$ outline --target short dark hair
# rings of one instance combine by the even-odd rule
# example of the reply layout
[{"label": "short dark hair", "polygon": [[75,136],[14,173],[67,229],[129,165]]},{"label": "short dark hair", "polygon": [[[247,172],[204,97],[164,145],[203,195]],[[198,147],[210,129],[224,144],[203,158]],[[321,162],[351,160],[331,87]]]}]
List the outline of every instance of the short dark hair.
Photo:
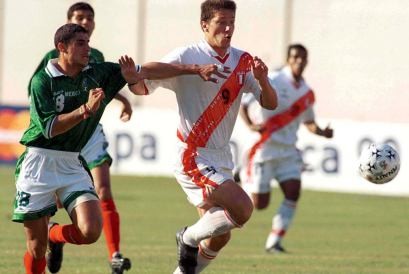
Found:
[{"label": "short dark hair", "polygon": [[287,61],[290,56],[290,53],[292,49],[294,49],[298,50],[303,51],[308,55],[308,51],[305,46],[299,43],[294,43],[296,44],[291,44],[288,46],[287,53]]},{"label": "short dark hair", "polygon": [[69,21],[72,17],[75,11],[80,10],[84,10],[91,11],[93,15],[95,15],[94,10],[90,4],[83,2],[78,2],[72,5],[71,5],[67,12],[67,18]]},{"label": "short dark hair", "polygon": [[59,42],[60,43],[64,43],[66,45],[74,38],[76,33],[84,33],[88,34],[88,31],[83,27],[77,24],[69,23],[60,27],[56,32],[54,38],[54,44],[56,49],[58,50],[57,46]]},{"label": "short dark hair", "polygon": [[230,0],[205,0],[201,5],[201,21],[207,21],[213,18],[215,12],[219,11],[224,9],[229,10],[236,12],[236,4],[234,1]]}]

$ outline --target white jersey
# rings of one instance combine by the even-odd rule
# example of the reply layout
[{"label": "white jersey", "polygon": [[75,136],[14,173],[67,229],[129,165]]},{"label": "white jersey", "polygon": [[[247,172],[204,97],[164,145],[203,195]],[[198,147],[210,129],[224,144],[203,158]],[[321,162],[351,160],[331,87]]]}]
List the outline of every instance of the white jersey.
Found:
[{"label": "white jersey", "polygon": [[253,151],[254,162],[259,162],[288,156],[294,154],[296,149],[297,133],[300,123],[315,120],[313,108],[314,97],[311,89],[303,79],[297,83],[294,79],[289,67],[284,67],[283,69],[269,74],[269,79],[271,84],[277,92],[278,100],[278,107],[274,110],[268,110],[260,107],[253,103],[254,99],[247,95],[242,99],[242,104],[248,106],[249,116],[255,124],[269,124],[270,131],[268,136],[261,136],[260,140],[254,145],[258,146]]},{"label": "white jersey", "polygon": [[252,92],[259,101],[260,94],[260,88],[251,71],[250,60],[251,56],[241,50],[231,47],[224,58],[220,58],[216,52],[204,40],[196,44],[176,49],[165,57],[162,62],[178,64],[215,64],[229,67],[232,72],[228,77],[228,79],[218,78],[219,82],[215,83],[203,80],[197,75],[187,75],[161,80],[145,80],[145,84],[148,92],[150,93],[158,87],[166,88],[175,92],[179,108],[180,122],[178,129],[178,136],[184,142],[199,147],[213,149],[227,149],[228,145],[237,116],[243,92]]},{"label": "white jersey", "polygon": [[260,95],[260,88],[251,71],[251,65],[252,57],[247,53],[231,47],[224,57],[220,57],[206,42],[202,41],[196,44],[176,49],[164,58],[163,62],[178,64],[215,64],[229,67],[232,72],[227,75],[227,79],[219,78],[217,83],[203,81],[198,75],[186,75],[164,80],[144,81],[148,93],[160,86],[174,91],[178,102],[180,121],[178,128],[178,137],[180,141],[178,147],[178,156],[175,168],[175,177],[187,195],[190,202],[196,206],[202,205],[213,190],[218,188],[220,184],[233,179],[232,169],[234,167],[229,145],[228,145],[238,113],[243,92],[252,92],[259,101]]}]

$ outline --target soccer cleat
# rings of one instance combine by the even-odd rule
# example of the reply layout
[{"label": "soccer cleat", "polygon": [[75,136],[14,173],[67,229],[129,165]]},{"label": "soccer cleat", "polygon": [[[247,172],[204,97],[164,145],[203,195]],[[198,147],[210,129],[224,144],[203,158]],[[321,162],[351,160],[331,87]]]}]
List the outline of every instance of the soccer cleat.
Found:
[{"label": "soccer cleat", "polygon": [[117,252],[115,252],[112,257],[111,262],[111,264],[112,274],[121,274],[125,271],[124,270],[128,271],[131,267],[131,262],[129,258],[123,258],[121,254]]},{"label": "soccer cleat", "polygon": [[288,252],[282,247],[282,246],[279,242],[270,247],[266,248],[266,252],[271,253],[279,254],[286,253]]},{"label": "soccer cleat", "polygon": [[183,242],[183,235],[187,227],[184,227],[176,233],[176,240],[178,251],[178,262],[179,268],[183,274],[195,274],[195,269],[197,265],[197,263],[198,247],[193,247],[188,245]]},{"label": "soccer cleat", "polygon": [[[48,269],[51,273],[56,273],[60,270],[63,258],[63,249],[64,243],[55,243],[50,240],[48,240],[48,252],[46,260]],[[48,227],[48,232],[55,225],[57,225],[57,223],[51,222],[49,222]]]}]

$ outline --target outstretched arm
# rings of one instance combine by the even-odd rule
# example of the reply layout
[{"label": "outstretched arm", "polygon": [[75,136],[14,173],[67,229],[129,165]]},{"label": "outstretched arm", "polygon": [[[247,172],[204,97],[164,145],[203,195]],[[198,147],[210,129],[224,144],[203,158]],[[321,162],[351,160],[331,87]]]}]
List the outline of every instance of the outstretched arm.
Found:
[{"label": "outstretched arm", "polygon": [[319,127],[315,121],[308,121],[304,123],[307,128],[310,132],[322,137],[331,138],[333,137],[333,129],[328,125],[326,128],[322,129]]},{"label": "outstretched arm", "polygon": [[230,70],[227,66],[221,69],[215,64],[202,65],[190,64],[172,64],[157,62],[152,62],[144,64],[138,73],[133,59],[127,56],[121,56],[119,62],[123,76],[128,83],[128,86],[133,93],[141,95],[146,93],[145,92],[142,79],[147,79],[154,80],[174,77],[182,75],[197,75],[205,81],[218,82],[218,79],[214,77],[214,75],[220,78],[227,78],[226,74],[230,73]]}]

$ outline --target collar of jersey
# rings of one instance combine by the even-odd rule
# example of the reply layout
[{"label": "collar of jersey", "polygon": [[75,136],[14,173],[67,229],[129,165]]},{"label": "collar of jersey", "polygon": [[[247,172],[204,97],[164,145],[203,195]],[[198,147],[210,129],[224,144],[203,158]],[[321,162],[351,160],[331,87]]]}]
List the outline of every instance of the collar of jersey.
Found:
[{"label": "collar of jersey", "polygon": [[[66,75],[57,69],[55,65],[58,61],[58,58],[56,58],[48,61],[46,69],[47,74],[51,77],[54,78],[61,76],[66,76]],[[90,65],[88,65],[81,70],[84,71],[85,71],[91,68]]]},{"label": "collar of jersey", "polygon": [[202,47],[206,53],[210,55],[215,58],[218,58],[223,59],[228,55],[230,54],[231,48],[231,47],[228,48],[226,52],[225,56],[219,56],[215,50],[208,44],[206,40],[202,39],[204,40],[201,41]]}]

